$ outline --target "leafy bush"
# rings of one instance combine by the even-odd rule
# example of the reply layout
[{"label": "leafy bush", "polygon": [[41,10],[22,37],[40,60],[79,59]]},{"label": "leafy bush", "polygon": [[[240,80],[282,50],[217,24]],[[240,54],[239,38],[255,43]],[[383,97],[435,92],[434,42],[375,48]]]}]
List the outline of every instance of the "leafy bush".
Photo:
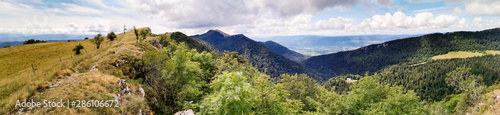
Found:
[{"label": "leafy bush", "polygon": [[136,42],[138,42],[139,38],[139,33],[136,28],[135,25],[133,28],[135,36],[136,36]]},{"label": "leafy bush", "polygon": [[282,77],[281,82],[279,85],[282,85],[290,94],[289,98],[299,100],[305,104],[303,108],[304,111],[314,111],[315,109],[311,103],[307,99],[308,97],[313,99],[315,94],[319,93],[318,85],[316,84],[316,80],[315,80],[304,74],[296,75],[292,75],[284,74],[280,76]]},{"label": "leafy bush", "polygon": [[201,104],[201,114],[232,114],[230,115],[239,114],[248,114],[252,113],[252,101],[255,99],[254,94],[256,91],[251,85],[251,84],[247,82],[245,77],[240,73],[232,72],[230,73],[226,73],[221,76],[217,77],[217,79],[213,81],[211,87],[214,91],[214,93],[210,95],[203,100]]},{"label": "leafy bush", "polygon": [[345,108],[342,112],[352,114],[422,114],[420,108],[419,97],[411,90],[403,90],[403,87],[399,86],[393,86],[381,84],[379,80],[380,78],[377,74],[372,76],[367,76],[363,78],[356,83],[351,86],[352,91],[343,99],[344,107]]},{"label": "leafy bush", "polygon": [[100,45],[104,40],[104,38],[102,38],[102,34],[100,33],[98,34],[94,37],[95,38],[90,41],[95,44],[97,49],[101,48],[100,47]]},{"label": "leafy bush", "polygon": [[140,40],[142,44],[142,41],[146,39],[146,37],[149,33],[150,32],[144,29],[140,31],[140,36],[141,34],[142,39],[140,39]]},{"label": "leafy bush", "polygon": [[72,51],[75,51],[75,54],[78,55],[81,53],[80,50],[85,48],[80,44],[78,45],[76,45],[75,48],[72,49]]},{"label": "leafy bush", "polygon": [[11,46],[7,45],[2,48],[7,48]]},{"label": "leafy bush", "polygon": [[108,32],[107,38],[111,41],[113,41],[116,37],[117,39],[117,35],[113,32],[110,32],[109,34]]},{"label": "leafy bush", "polygon": [[257,76],[252,80],[248,80],[250,76],[244,76],[242,72],[236,72],[226,73],[217,77],[212,83],[210,87],[213,91],[213,93],[208,95],[199,105],[200,109],[200,114],[273,114],[271,115],[280,114],[295,114],[299,112],[302,105],[300,101],[287,99],[285,96],[289,94],[281,87],[279,85],[275,85],[268,80],[269,76]]},{"label": "leafy bush", "polygon": [[156,112],[166,114],[172,114],[178,111],[182,110],[183,103],[192,101],[196,103],[201,100],[201,95],[207,92],[209,84],[212,78],[215,74],[215,63],[214,59],[215,53],[199,53],[194,50],[190,50],[182,43],[178,45],[175,51],[167,48],[164,48],[158,51],[152,51],[148,52],[143,55],[143,62],[145,66],[147,79],[146,81],[159,96],[154,97],[162,101],[156,104]]},{"label": "leafy bush", "polygon": [[465,110],[471,105],[475,105],[476,101],[480,99],[481,94],[484,89],[484,85],[480,82],[483,78],[481,76],[475,75],[470,72],[471,68],[459,67],[457,68],[451,72],[447,73],[447,78],[445,79],[446,83],[450,86],[453,86],[457,91],[462,92],[462,98],[459,100],[457,105],[454,110],[456,114],[465,114]]}]

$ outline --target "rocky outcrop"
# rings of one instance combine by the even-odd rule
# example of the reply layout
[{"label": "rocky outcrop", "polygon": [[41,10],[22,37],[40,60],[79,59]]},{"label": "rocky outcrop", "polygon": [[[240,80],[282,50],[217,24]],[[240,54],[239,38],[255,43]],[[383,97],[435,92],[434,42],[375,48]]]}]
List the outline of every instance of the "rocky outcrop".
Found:
[{"label": "rocky outcrop", "polygon": [[145,92],[143,88],[141,88],[143,87],[139,88],[139,91],[142,96],[142,98],[143,100],[145,96]]},{"label": "rocky outcrop", "polygon": [[90,71],[98,71],[98,68],[96,66],[98,65],[93,65],[90,69]]},{"label": "rocky outcrop", "polygon": [[174,114],[175,115],[195,115],[193,111],[194,110],[189,109],[189,110],[180,111]]},{"label": "rocky outcrop", "polygon": [[119,79],[121,80],[117,80],[117,82],[119,86],[121,93],[131,95],[130,93],[130,89],[128,85],[127,84],[125,79]]}]

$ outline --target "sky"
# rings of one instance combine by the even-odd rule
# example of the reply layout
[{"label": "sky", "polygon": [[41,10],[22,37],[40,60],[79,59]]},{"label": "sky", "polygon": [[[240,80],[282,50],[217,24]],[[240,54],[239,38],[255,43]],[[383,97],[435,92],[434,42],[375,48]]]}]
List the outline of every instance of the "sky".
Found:
[{"label": "sky", "polygon": [[339,36],[344,35],[367,35],[380,34],[384,35],[417,34],[458,31],[476,31],[500,27],[500,0],[87,0],[83,1],[63,0],[0,0],[0,33],[27,34],[92,34],[113,32],[123,32],[125,26],[128,32],[134,26],[138,28],[143,27],[150,27],[154,33],[158,34],[167,32],[180,31],[188,35],[202,34],[210,29],[219,29],[230,34],[244,34],[250,37],[274,36],[309,35]]}]

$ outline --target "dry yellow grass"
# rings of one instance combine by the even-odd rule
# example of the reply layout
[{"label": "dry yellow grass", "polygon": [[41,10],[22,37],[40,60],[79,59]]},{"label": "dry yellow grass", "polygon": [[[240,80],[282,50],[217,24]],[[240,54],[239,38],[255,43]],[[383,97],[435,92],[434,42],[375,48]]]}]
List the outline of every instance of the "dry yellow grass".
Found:
[{"label": "dry yellow grass", "polygon": [[492,50],[487,50],[486,52],[487,54],[496,55],[500,55],[500,51]]},{"label": "dry yellow grass", "polygon": [[[36,102],[41,102],[44,100],[59,100],[61,99],[65,101],[68,100],[74,101],[75,100],[114,100],[115,95],[120,94],[118,85],[116,81],[120,79],[119,78],[109,75],[104,74],[98,71],[91,71],[86,73],[76,74],[63,80],[57,81],[60,85],[54,88],[49,89],[42,94],[38,95],[34,97]],[[137,114],[138,110],[142,110],[144,112],[149,110],[146,102],[142,99],[137,91],[139,87],[130,87],[132,96],[121,94],[123,96],[121,100],[127,100],[119,104],[119,107],[106,107],[90,108],[86,107],[60,108],[38,108],[30,110],[24,110],[29,114],[45,114],[49,113],[60,114],[116,114],[124,113],[129,114]]]},{"label": "dry yellow grass", "polygon": [[[61,84],[53,88],[51,88],[41,94],[34,97],[36,102],[43,102],[43,100],[59,100],[61,99],[65,101],[69,99],[70,100],[113,100],[113,92],[119,89],[115,81],[119,79],[109,75],[105,75],[97,71],[90,71],[90,72],[78,74],[74,74],[74,75],[65,79],[60,80],[57,84]],[[97,111],[87,111],[91,108],[84,107],[80,108],[75,107],[73,108],[37,108],[31,111],[27,110],[26,113],[41,114],[47,113],[70,114],[100,114],[98,113],[91,113]],[[117,113],[118,108],[100,108],[105,110],[102,110],[99,112],[107,112],[107,114]]]},{"label": "dry yellow grass", "polygon": [[[117,34],[118,38],[114,41],[105,40],[101,45],[101,49],[94,49],[95,45],[88,40],[85,40],[73,42],[54,42],[23,45],[0,49],[0,76],[0,114],[4,114],[17,109],[14,106],[16,101],[31,98],[45,88],[47,84],[53,83],[62,76],[83,73],[87,72],[91,66],[101,63],[104,60],[108,60],[111,56],[128,54],[140,57],[141,53],[129,53],[137,49],[134,45],[136,41],[133,31],[122,34]],[[72,50],[77,44],[82,44],[84,48],[81,55],[77,55],[75,56]],[[33,63],[36,72],[33,72],[31,65]],[[77,73],[69,72],[71,67]],[[109,52],[117,52],[115,51],[122,52],[114,54]],[[89,110],[82,109],[81,111],[87,111]]]},{"label": "dry yellow grass", "polygon": [[446,54],[434,56],[430,59],[437,60],[442,59],[446,59],[463,58],[476,57],[480,56],[489,55],[499,55],[500,53],[500,51],[492,50],[488,50],[484,52],[486,53],[474,52],[459,51],[449,52]]},{"label": "dry yellow grass", "polygon": [[[99,50],[91,48],[94,46],[87,40],[82,41],[72,42],[58,42],[23,45],[0,49],[0,74],[0,97],[0,113],[11,111],[15,101],[26,98],[34,94],[36,89],[51,81],[57,77],[56,73],[64,69],[71,68],[83,59],[90,57],[95,54],[99,53]],[[71,56],[75,53],[70,50],[78,44],[82,44],[87,50],[83,50],[83,55]],[[32,62],[35,69],[34,73],[31,66]],[[59,56],[61,60],[60,62]]]}]

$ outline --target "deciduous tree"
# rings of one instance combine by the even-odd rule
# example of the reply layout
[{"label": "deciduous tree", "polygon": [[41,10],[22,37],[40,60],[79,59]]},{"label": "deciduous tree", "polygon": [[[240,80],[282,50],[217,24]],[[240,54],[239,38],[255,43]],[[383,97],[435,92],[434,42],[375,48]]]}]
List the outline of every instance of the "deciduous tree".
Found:
[{"label": "deciduous tree", "polygon": [[100,45],[104,40],[104,38],[103,38],[101,33],[98,34],[94,37],[95,38],[90,41],[95,44],[97,49],[101,48],[100,47]]}]

